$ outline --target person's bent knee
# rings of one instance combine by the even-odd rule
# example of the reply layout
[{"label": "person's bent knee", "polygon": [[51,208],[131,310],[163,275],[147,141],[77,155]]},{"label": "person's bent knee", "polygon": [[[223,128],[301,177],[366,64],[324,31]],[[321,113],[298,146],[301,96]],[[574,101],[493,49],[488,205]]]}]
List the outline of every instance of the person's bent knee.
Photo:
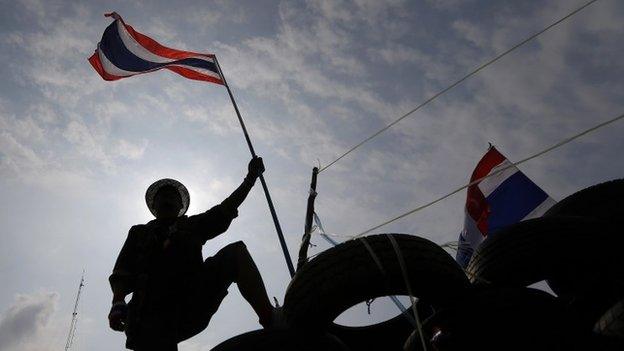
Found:
[{"label": "person's bent knee", "polygon": [[222,258],[221,262],[225,263],[223,274],[227,269],[227,274],[229,278],[236,282],[238,278],[240,267],[245,264],[244,262],[246,257],[249,257],[249,253],[245,244],[241,240],[227,245],[220,250],[219,254]]},{"label": "person's bent knee", "polygon": [[243,241],[237,241],[235,242],[230,244],[223,248],[225,249],[236,257],[238,257],[242,254],[248,254],[248,251],[246,245]]},{"label": "person's bent knee", "polygon": [[221,262],[226,262],[231,265],[237,266],[242,259],[249,255],[246,245],[242,241],[238,241],[227,245],[221,249],[217,255],[221,257]]},{"label": "person's bent knee", "polygon": [[237,241],[227,245],[233,247],[237,250],[247,250],[246,244],[242,241]]}]

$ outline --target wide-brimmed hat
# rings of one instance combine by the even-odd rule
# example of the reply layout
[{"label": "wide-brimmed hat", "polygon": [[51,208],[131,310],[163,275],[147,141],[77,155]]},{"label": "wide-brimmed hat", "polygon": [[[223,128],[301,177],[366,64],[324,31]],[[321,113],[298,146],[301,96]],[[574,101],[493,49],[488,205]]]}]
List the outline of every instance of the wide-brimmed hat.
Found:
[{"label": "wide-brimmed hat", "polygon": [[168,178],[164,178],[157,181],[150,185],[147,190],[145,196],[146,203],[151,213],[156,217],[156,213],[154,207],[154,198],[157,193],[161,188],[169,186],[177,190],[179,194],[182,201],[182,207],[179,211],[178,216],[184,215],[188,209],[190,202],[190,197],[189,193],[187,189],[183,184],[176,180]]}]

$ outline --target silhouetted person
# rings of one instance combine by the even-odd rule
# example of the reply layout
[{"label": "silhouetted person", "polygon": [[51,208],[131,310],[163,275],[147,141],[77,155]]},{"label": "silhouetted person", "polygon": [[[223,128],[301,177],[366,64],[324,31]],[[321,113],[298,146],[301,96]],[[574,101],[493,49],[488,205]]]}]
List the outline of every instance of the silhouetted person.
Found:
[{"label": "silhouetted person", "polygon": [[[136,225],[131,228],[115,264],[113,272],[109,279],[113,293],[113,304],[108,318],[110,327],[117,331],[125,331],[127,336],[126,347],[135,350],[177,350],[177,343],[195,335],[204,329],[224,298],[231,283],[236,282],[242,295],[250,304],[258,316],[260,324],[267,327],[273,324],[277,318],[276,310],[270,303],[260,274],[244,243],[239,241],[224,247],[213,256],[203,260],[201,249],[205,242],[225,232],[238,213],[237,209],[244,200],[264,168],[261,158],[254,158],[249,163],[247,175],[241,185],[223,202],[203,213],[191,216],[184,215],[189,205],[189,194],[184,185],[172,179],[161,179],[150,186],[146,193],[147,205],[156,218],[146,224]],[[130,293],[134,294],[126,306],[125,298]]]}]

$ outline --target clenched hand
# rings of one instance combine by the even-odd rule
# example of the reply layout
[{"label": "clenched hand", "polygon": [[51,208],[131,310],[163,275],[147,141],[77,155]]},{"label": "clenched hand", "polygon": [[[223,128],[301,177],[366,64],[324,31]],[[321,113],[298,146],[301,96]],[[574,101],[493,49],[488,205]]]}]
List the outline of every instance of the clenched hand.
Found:
[{"label": "clenched hand", "polygon": [[108,316],[109,321],[109,325],[112,330],[123,332],[126,326],[127,310],[127,306],[125,302],[116,302],[112,307],[110,312]]},{"label": "clenched hand", "polygon": [[249,177],[258,178],[265,170],[265,169],[262,158],[257,156],[254,156],[248,165],[248,175]]}]

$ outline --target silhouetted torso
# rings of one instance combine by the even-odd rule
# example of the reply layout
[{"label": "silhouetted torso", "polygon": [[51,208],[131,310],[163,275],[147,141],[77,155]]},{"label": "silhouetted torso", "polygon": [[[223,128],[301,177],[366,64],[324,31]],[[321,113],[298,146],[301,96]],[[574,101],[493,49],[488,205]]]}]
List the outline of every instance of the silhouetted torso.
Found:
[{"label": "silhouetted torso", "polygon": [[189,217],[183,216],[173,220],[156,219],[146,224],[133,226],[130,231],[116,262],[113,273],[109,279],[112,285],[134,293],[130,302],[126,333],[128,337],[126,346],[133,349],[138,344],[144,345],[149,339],[149,343],[176,342],[179,335],[179,321],[184,304],[189,304],[189,296],[198,296],[197,292],[203,288],[203,265],[202,246],[208,240],[226,231],[232,221],[237,215],[237,210],[218,205],[203,213]]}]

